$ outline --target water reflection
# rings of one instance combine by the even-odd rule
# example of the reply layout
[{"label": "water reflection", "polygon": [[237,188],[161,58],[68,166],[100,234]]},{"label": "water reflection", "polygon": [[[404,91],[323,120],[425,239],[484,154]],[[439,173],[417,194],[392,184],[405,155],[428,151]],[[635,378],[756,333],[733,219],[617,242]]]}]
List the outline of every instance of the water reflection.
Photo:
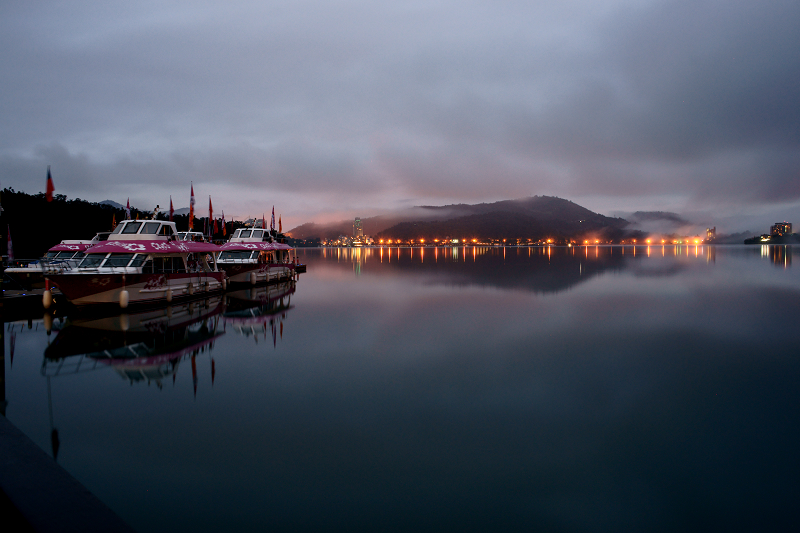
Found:
[{"label": "water reflection", "polygon": [[77,315],[66,319],[52,343],[45,349],[42,375],[51,376],[90,371],[105,367],[111,367],[124,379],[132,383],[154,383],[160,389],[165,378],[174,377],[181,361],[196,356],[207,348],[211,351],[215,339],[225,332],[220,330],[218,316],[223,310],[223,296],[176,306],[110,316]]},{"label": "water reflection", "polygon": [[[108,316],[93,314],[79,314],[63,319],[55,319],[51,326],[58,334],[45,350],[41,373],[48,377],[92,371],[109,367],[130,383],[152,383],[161,389],[167,377],[174,379],[181,362],[191,358],[193,382],[197,383],[196,357],[207,350],[210,355],[217,339],[226,333],[226,326],[230,325],[236,332],[247,336],[271,331],[274,340],[283,335],[283,322],[291,306],[290,299],[295,290],[295,281],[286,281],[281,283],[244,289],[207,299],[174,306]],[[212,358],[212,373],[216,365]]]},{"label": "water reflection", "polygon": [[792,261],[792,245],[761,245],[761,253],[762,257],[768,257],[771,262],[777,266],[785,268],[790,268]]},{"label": "water reflection", "polygon": [[[53,447],[65,467],[140,531],[335,530],[684,531],[702,523],[708,530],[761,529],[766,515],[776,527],[791,519],[796,490],[800,362],[791,350],[800,309],[800,272],[773,267],[774,259],[758,247],[647,246],[566,248],[459,247],[411,249],[301,250],[309,267],[301,282],[227,294],[222,305],[188,327],[223,333],[171,373],[178,381],[160,390],[84,372],[39,375],[46,338],[43,325],[19,323],[13,367],[6,361],[12,421],[44,448]],[[54,320],[51,346],[78,319]],[[62,359],[48,359],[46,365],[72,364],[80,350],[64,350]],[[266,357],[270,336],[287,357]],[[51,436],[61,423],[61,451]],[[130,315],[125,337],[137,327]],[[289,316],[292,334],[282,336]]]},{"label": "water reflection", "polygon": [[[631,270],[638,276],[654,276],[675,275],[693,263],[712,264],[716,262],[717,250],[716,246],[696,245],[629,245],[621,246],[591,245],[568,247],[545,246],[533,247],[456,246],[425,248],[393,247],[359,248],[324,248],[318,251],[320,258],[330,265],[330,259],[335,259],[335,264],[350,267],[356,276],[371,275],[387,275],[389,271],[416,275],[425,274],[428,282],[460,286],[475,285],[508,289],[520,289],[543,293],[563,291],[603,274]],[[681,261],[665,261],[669,257],[677,258]]]},{"label": "water reflection", "polygon": [[291,297],[296,289],[296,284],[293,280],[282,283],[230,292],[226,295],[227,305],[223,316],[226,327],[229,326],[240,335],[253,338],[257,344],[260,334],[266,339],[270,333],[275,347],[279,336],[282,340],[287,311],[292,308]]}]

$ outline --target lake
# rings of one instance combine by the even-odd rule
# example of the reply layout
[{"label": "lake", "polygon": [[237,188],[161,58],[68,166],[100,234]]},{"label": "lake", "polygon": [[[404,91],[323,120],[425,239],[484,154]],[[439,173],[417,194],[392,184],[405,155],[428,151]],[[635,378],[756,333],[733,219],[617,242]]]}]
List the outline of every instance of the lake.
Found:
[{"label": "lake", "polygon": [[244,290],[188,306],[110,317],[86,315],[4,323],[6,417],[134,528],[142,532],[207,531],[408,531],[426,529],[454,531],[586,531],[787,530],[798,521],[800,384],[797,332],[800,315],[800,271],[792,265],[792,246],[680,246],[496,247],[299,249],[308,271],[296,282]]}]

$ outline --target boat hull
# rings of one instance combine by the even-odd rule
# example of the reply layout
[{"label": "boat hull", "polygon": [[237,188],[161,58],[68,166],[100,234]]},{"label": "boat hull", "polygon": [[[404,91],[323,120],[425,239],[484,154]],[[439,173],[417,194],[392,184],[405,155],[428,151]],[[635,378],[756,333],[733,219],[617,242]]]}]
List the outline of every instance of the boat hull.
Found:
[{"label": "boat hull", "polygon": [[294,265],[290,263],[225,263],[220,261],[217,266],[226,273],[228,277],[228,283],[235,285],[247,285],[267,283],[273,281],[291,279],[294,273]]},{"label": "boat hull", "polygon": [[75,272],[47,276],[51,281],[72,304],[78,306],[110,304],[120,305],[122,292],[128,291],[128,305],[159,304],[203,297],[223,290],[224,272],[137,274],[89,273]]}]

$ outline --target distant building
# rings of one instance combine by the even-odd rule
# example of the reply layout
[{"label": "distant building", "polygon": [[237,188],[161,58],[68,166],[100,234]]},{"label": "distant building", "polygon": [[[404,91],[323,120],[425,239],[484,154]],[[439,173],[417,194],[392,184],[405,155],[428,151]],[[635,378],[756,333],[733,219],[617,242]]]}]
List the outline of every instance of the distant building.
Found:
[{"label": "distant building", "polygon": [[353,237],[363,237],[364,235],[363,231],[362,222],[360,218],[356,217],[354,221],[353,228]]},{"label": "distant building", "polygon": [[792,234],[792,224],[784,221],[785,222],[778,222],[771,226],[770,231],[770,235],[775,236],[781,236],[788,235]]},{"label": "distant building", "polygon": [[714,240],[716,236],[716,227],[712,227],[714,228],[709,228],[705,231],[707,231],[707,240]]}]

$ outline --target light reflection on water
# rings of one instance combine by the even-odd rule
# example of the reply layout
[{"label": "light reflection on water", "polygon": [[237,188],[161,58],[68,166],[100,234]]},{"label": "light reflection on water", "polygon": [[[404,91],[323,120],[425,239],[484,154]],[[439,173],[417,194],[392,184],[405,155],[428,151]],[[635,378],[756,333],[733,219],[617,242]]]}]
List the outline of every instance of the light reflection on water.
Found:
[{"label": "light reflection on water", "polygon": [[[798,495],[796,449],[800,367],[796,359],[796,331],[800,308],[800,275],[791,266],[791,247],[650,246],[549,248],[479,247],[322,249],[299,252],[308,269],[296,286],[275,290],[251,307],[255,294],[140,317],[129,315],[123,332],[120,317],[59,321],[48,336],[40,324],[6,323],[6,393],[8,418],[50,453],[52,429],[58,429],[58,462],[140,531],[288,530],[531,529],[563,531],[725,529],[779,529],[795,520],[791,511]],[[117,368],[99,353],[141,348],[144,359],[121,361]],[[89,363],[97,363],[92,371],[65,371]]]}]

